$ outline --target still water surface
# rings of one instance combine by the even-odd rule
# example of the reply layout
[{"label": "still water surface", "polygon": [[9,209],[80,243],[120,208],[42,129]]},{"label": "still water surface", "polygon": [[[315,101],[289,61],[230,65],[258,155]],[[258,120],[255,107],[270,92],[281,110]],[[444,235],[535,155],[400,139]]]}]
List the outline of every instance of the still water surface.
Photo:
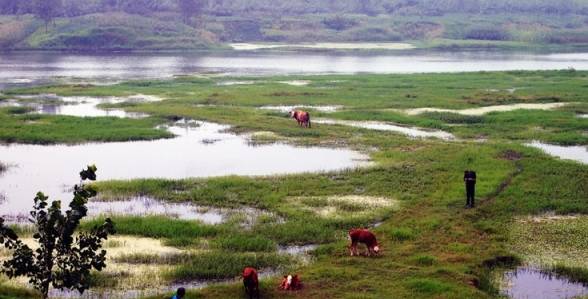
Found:
[{"label": "still water surface", "polygon": [[246,136],[235,135],[225,132],[230,126],[201,122],[196,122],[198,126],[177,124],[168,128],[177,138],[149,141],[102,143],[92,143],[76,145],[55,145],[49,146],[16,144],[0,146],[0,156],[3,162],[12,165],[4,174],[0,175],[0,192],[6,198],[0,204],[0,217],[12,218],[25,214],[30,210],[35,192],[42,190],[52,198],[67,201],[71,198],[70,189],[79,179],[77,174],[85,165],[96,164],[98,168],[98,178],[102,180],[144,178],[156,178],[179,179],[193,177],[212,177],[230,175],[268,175],[337,170],[354,167],[366,164],[367,156],[351,150],[316,147],[298,147],[282,143],[252,146]]},{"label": "still water surface", "polygon": [[588,53],[550,54],[483,52],[419,52],[411,51],[399,53],[368,54],[348,53],[309,53],[289,51],[285,52],[236,52],[214,53],[206,52],[177,54],[75,54],[53,53],[8,53],[0,54],[0,89],[27,86],[52,82],[68,82],[73,81],[85,83],[106,84],[116,83],[124,80],[146,78],[170,78],[176,75],[215,73],[234,75],[265,75],[351,73],[376,73],[381,74],[394,73],[454,72],[521,70],[548,70],[573,68],[579,70],[588,70]]},{"label": "still water surface", "polygon": [[548,154],[562,159],[576,161],[584,164],[588,164],[588,146],[583,145],[575,146],[562,146],[544,143],[538,141],[534,141],[526,145],[528,145],[542,150]]},{"label": "still water surface", "polygon": [[588,296],[588,287],[580,283],[574,282],[566,278],[555,275],[548,272],[532,268],[521,267],[515,270],[507,272],[504,277],[506,285],[502,291],[504,295],[514,299],[559,299],[576,298],[584,296]]}]

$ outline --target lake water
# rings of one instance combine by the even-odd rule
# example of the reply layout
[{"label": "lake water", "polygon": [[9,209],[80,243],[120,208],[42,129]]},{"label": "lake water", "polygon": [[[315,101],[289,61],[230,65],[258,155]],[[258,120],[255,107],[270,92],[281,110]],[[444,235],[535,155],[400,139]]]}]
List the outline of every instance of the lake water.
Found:
[{"label": "lake water", "polygon": [[430,130],[421,128],[402,126],[396,124],[376,121],[352,121],[346,120],[324,119],[316,119],[312,121],[315,123],[329,125],[342,125],[372,130],[381,131],[387,131],[396,132],[414,138],[438,138],[446,140],[455,140],[455,136],[450,133],[438,130]]},{"label": "lake water", "polygon": [[503,294],[510,298],[517,299],[560,299],[575,298],[584,296],[588,296],[588,287],[580,283],[575,283],[564,277],[560,277],[537,269],[521,267],[515,270],[507,272],[504,278],[506,286],[502,290]]},{"label": "lake water", "polygon": [[334,53],[324,52],[318,53],[289,51],[271,52],[248,51],[213,53],[207,52],[180,54],[77,54],[26,52],[0,54],[0,89],[27,86],[52,82],[68,82],[72,81],[84,83],[109,84],[131,79],[150,78],[170,78],[176,75],[217,73],[235,75],[314,74],[371,73],[385,74],[390,73],[452,72],[520,70],[548,70],[573,68],[579,70],[588,70],[588,53],[546,54],[487,52],[439,52],[405,51],[398,53],[363,54],[357,53]]},{"label": "lake water", "polygon": [[26,214],[32,206],[32,200],[36,192],[41,190],[52,199],[71,200],[71,186],[79,181],[78,173],[85,165],[96,164],[98,168],[98,176],[99,180],[145,178],[157,178],[178,179],[194,177],[212,177],[230,175],[266,175],[338,170],[367,164],[368,157],[352,150],[315,147],[299,147],[281,143],[255,146],[251,145],[247,136],[225,133],[229,126],[203,122],[193,122],[188,125],[175,124],[167,129],[179,137],[150,141],[99,143],[92,143],[76,145],[55,145],[49,146],[16,144],[0,146],[0,155],[2,162],[11,165],[6,172],[0,175],[0,193],[6,199],[0,203],[0,216],[12,219]]},{"label": "lake water", "polygon": [[409,109],[404,111],[410,115],[416,115],[429,112],[441,112],[454,113],[463,115],[474,116],[481,116],[489,113],[496,112],[504,112],[518,110],[550,110],[562,107],[568,105],[568,103],[547,103],[531,104],[524,103],[520,104],[498,105],[476,108],[465,109],[457,110],[450,109],[430,108],[423,108]]},{"label": "lake water", "polygon": [[588,164],[588,146],[563,146],[555,145],[544,143],[538,141],[534,141],[526,145],[528,145],[542,150],[548,154],[563,159],[576,161],[584,164]]},{"label": "lake water", "polygon": [[23,103],[18,101],[8,101],[5,106],[27,106],[33,108],[36,113],[54,115],[64,115],[82,117],[108,117],[131,118],[140,118],[147,117],[147,114],[133,112],[129,112],[119,109],[99,109],[96,105],[105,104],[116,104],[124,102],[132,103],[137,102],[148,102],[161,101],[161,98],[148,95],[136,95],[128,97],[91,97],[85,96],[63,97],[52,94],[41,94],[39,95],[23,95],[15,97],[18,99],[23,99],[34,102]]}]

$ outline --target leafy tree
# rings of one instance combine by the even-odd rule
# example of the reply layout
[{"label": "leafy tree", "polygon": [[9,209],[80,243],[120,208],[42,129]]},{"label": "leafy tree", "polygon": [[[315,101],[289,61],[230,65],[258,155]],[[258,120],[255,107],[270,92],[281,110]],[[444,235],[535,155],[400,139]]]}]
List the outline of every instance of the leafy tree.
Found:
[{"label": "leafy tree", "polygon": [[34,12],[36,16],[42,19],[45,23],[45,31],[47,31],[47,27],[50,22],[61,13],[63,8],[63,4],[62,0],[35,0],[34,5]]},{"label": "leafy tree", "polygon": [[183,17],[184,23],[189,24],[192,17],[201,15],[205,6],[207,4],[205,0],[178,0],[178,7]]},{"label": "leafy tree", "polygon": [[19,2],[18,0],[0,0],[0,12],[4,14],[18,14]]},{"label": "leafy tree", "polygon": [[39,245],[37,249],[33,249],[23,243],[12,229],[4,224],[4,219],[0,218],[0,243],[12,252],[12,258],[3,262],[1,272],[11,278],[24,276],[29,278],[29,282],[47,298],[50,285],[58,289],[75,289],[82,293],[90,286],[90,272],[93,268],[99,271],[105,268],[106,251],[101,249],[103,240],[106,240],[108,235],[114,233],[113,223],[107,218],[103,224],[95,227],[89,232],[84,232],[74,235],[81,219],[87,215],[86,205],[89,199],[95,196],[96,192],[91,186],[83,185],[84,180],[96,180],[96,166],[90,166],[80,173],[82,183],[74,187],[74,197],[69,206],[71,209],[62,214],[60,201],[54,201],[49,205],[47,196],[40,192],[36,195],[30,220],[36,228],[33,237]]},{"label": "leafy tree", "polygon": [[101,0],[101,7],[108,9],[115,9],[113,8],[117,7],[118,1],[116,0]]}]

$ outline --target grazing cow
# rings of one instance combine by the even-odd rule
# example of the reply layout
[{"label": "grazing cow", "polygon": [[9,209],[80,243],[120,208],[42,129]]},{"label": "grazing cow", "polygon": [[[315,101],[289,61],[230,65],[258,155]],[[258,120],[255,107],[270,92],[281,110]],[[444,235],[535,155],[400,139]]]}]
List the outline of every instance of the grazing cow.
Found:
[{"label": "grazing cow", "polygon": [[302,288],[302,284],[300,279],[298,275],[286,275],[288,276],[284,276],[280,286],[280,289],[285,290],[298,290]]},{"label": "grazing cow", "polygon": [[362,243],[366,245],[367,249],[366,254],[367,256],[376,255],[379,253],[379,246],[375,236],[373,233],[366,229],[353,229],[349,231],[349,237],[351,241],[351,245],[349,247],[350,252],[351,256],[358,255],[357,247],[358,243]]},{"label": "grazing cow", "polygon": [[297,110],[293,110],[291,111],[290,112],[290,117],[296,119],[299,125],[299,126],[309,128],[311,127],[310,115],[308,112]]},{"label": "grazing cow", "polygon": [[246,267],[243,271],[243,272],[242,276],[244,285],[246,292],[250,299],[256,298],[259,299],[259,287],[258,274],[255,268],[250,267]]}]

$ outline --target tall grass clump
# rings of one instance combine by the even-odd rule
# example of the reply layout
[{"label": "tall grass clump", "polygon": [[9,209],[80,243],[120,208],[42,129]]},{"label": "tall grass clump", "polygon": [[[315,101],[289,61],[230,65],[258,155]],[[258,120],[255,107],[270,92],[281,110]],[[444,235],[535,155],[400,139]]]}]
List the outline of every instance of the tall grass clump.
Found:
[{"label": "tall grass clump", "polygon": [[581,267],[569,266],[561,264],[557,264],[552,267],[552,271],[557,275],[562,276],[570,280],[570,281],[580,283],[588,287],[588,269]]},{"label": "tall grass clump", "polygon": [[415,231],[409,228],[396,228],[392,230],[390,234],[393,240],[398,241],[403,241],[415,239],[417,234],[416,235]]},{"label": "tall grass clump", "polygon": [[24,114],[31,112],[34,110],[33,108],[24,106],[18,106],[16,107],[9,107],[5,108],[5,111],[9,114],[15,115]]},{"label": "tall grass clump", "polygon": [[457,113],[441,112],[428,112],[421,114],[421,116],[451,124],[472,124],[479,123],[483,122],[483,117],[481,116],[462,115]]},{"label": "tall grass clump", "polygon": [[437,264],[437,258],[433,256],[429,255],[419,255],[414,257],[414,262],[419,265],[424,266],[430,266],[435,264],[436,262]]},{"label": "tall grass clump", "polygon": [[443,282],[438,281],[433,279],[425,278],[415,278],[408,280],[407,285],[413,290],[419,293],[430,295],[439,294],[451,290],[451,286]]},{"label": "tall grass clump", "polygon": [[189,262],[195,255],[193,254],[180,253],[160,254],[133,253],[132,253],[128,254],[125,254],[115,257],[114,260],[119,263],[136,264],[157,264],[170,265],[181,264]]},{"label": "tall grass clump", "polygon": [[322,244],[335,241],[346,235],[347,230],[356,227],[365,227],[370,224],[368,218],[332,219],[323,219],[319,217],[302,217],[284,223],[265,225],[256,229],[256,232],[269,238],[280,244],[296,244],[300,245],[309,244]]},{"label": "tall grass clump", "polygon": [[[211,225],[206,225],[195,221],[177,220],[161,216],[153,216],[139,217],[125,216],[123,217],[113,217],[116,221],[116,225],[117,233],[123,235],[133,235],[154,238],[167,238],[172,239],[180,237],[197,239],[198,238],[215,236],[218,232],[218,228]],[[82,223],[82,228],[86,229],[94,226],[97,220],[93,220]]]},{"label": "tall grass clump", "polygon": [[270,252],[275,250],[276,245],[273,241],[266,238],[262,236],[256,235],[234,234],[222,237],[217,239],[213,242],[214,246],[220,249],[235,252]]}]

